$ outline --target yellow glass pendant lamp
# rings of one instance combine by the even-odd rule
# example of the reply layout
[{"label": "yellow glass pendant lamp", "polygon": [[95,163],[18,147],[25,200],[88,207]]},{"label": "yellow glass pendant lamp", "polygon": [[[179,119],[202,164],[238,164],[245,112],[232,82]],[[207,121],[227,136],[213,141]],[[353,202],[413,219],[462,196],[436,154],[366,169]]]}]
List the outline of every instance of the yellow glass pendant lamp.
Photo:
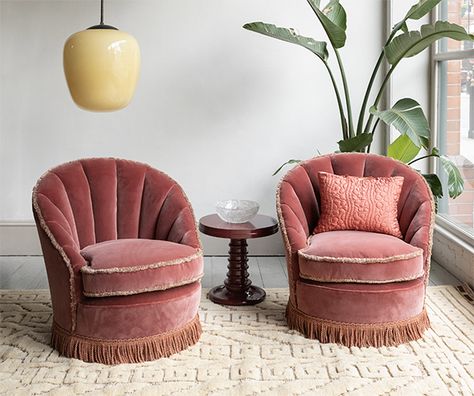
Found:
[{"label": "yellow glass pendant lamp", "polygon": [[139,74],[140,64],[140,52],[138,44],[134,37],[127,33],[120,31],[116,28],[103,23],[103,0],[101,0],[101,17],[100,24],[91,27],[86,30],[78,32],[70,36],[65,43],[63,60],[65,74],[69,90],[74,101],[79,107],[86,110],[102,112],[119,110],[127,106],[133,97]]}]

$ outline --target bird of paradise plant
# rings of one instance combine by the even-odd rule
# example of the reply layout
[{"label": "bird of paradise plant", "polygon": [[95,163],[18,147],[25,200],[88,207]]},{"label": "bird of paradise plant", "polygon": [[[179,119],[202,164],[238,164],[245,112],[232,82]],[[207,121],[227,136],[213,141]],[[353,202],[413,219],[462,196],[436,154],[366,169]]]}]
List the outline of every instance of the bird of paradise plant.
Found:
[{"label": "bird of paradise plant", "polygon": [[[339,51],[346,44],[346,12],[339,0],[331,0],[322,8],[319,0],[307,0],[325,32],[334,53],[340,77],[339,83],[328,62],[329,54],[327,42],[300,35],[293,29],[260,22],[244,24],[245,29],[303,47],[313,53],[323,64],[328,73],[336,98],[340,119],[342,138],[338,143],[340,152],[370,152],[371,144],[380,121],[395,128],[401,134],[388,146],[387,155],[410,165],[420,160],[430,157],[436,157],[441,163],[441,167],[447,175],[448,194],[452,199],[462,194],[464,183],[462,177],[457,167],[448,157],[441,155],[438,149],[431,143],[431,133],[428,121],[419,103],[410,98],[399,99],[390,109],[381,110],[379,106],[388,83],[394,71],[403,59],[415,56],[440,39],[445,38],[474,41],[474,36],[466,32],[464,28],[456,24],[445,21],[422,25],[419,30],[410,31],[408,26],[409,20],[419,20],[430,12],[442,0],[420,0],[410,8],[403,19],[394,25],[371,74],[356,124],[353,120],[350,93],[342,59]],[[423,174],[437,200],[443,196],[443,187],[437,174]],[[369,108],[369,102],[377,75],[381,72],[385,60],[389,65],[375,94],[375,99]],[[285,165],[300,162],[293,159],[283,164],[274,174],[278,173]],[[417,157],[423,149],[427,151],[426,155]]]}]

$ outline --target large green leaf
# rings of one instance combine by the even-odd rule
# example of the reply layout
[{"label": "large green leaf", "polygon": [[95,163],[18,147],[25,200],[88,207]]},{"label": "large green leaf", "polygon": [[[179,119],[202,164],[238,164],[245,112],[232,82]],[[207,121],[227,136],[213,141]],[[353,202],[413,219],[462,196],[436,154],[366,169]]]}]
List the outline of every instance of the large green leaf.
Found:
[{"label": "large green leaf", "polygon": [[362,133],[354,137],[339,141],[338,144],[341,152],[358,152],[371,144],[373,139],[373,134],[369,133]]},{"label": "large green leaf", "polygon": [[401,30],[405,33],[410,32],[406,23],[408,19],[418,20],[430,12],[441,0],[420,0],[417,4],[413,5],[402,20],[393,27],[389,42],[397,32]]},{"label": "large green leaf", "polygon": [[290,43],[299,45],[309,50],[320,58],[321,60],[326,61],[328,57],[327,45],[326,42],[320,42],[308,37],[298,35],[293,30],[261,22],[254,22],[243,25],[243,28],[274,38]]},{"label": "large green leaf", "polygon": [[443,196],[443,191],[441,182],[439,178],[436,174],[422,174],[422,175],[428,183],[433,194],[436,198],[442,198]]},{"label": "large green leaf", "polygon": [[332,22],[339,27],[345,31],[347,27],[346,23],[347,23],[346,13],[344,8],[339,2],[339,0],[330,0],[328,4],[327,4],[322,11],[325,16]]},{"label": "large green leaf", "polygon": [[334,48],[340,48],[345,45],[346,37],[346,14],[344,8],[339,2],[339,0],[331,0],[323,10],[320,9],[320,1],[316,0],[307,0],[323,27],[330,41]]},{"label": "large green leaf", "polygon": [[[410,162],[409,165],[410,165],[419,160],[424,159],[428,157],[434,157],[439,158],[442,170],[447,174],[448,178],[447,182],[448,186],[448,193],[451,198],[456,198],[463,192],[464,188],[464,181],[460,172],[455,163],[450,160],[447,156],[440,155],[439,148],[433,147],[430,153],[427,155]],[[435,191],[432,192],[435,193]]]},{"label": "large green leaf", "polygon": [[463,27],[444,21],[438,21],[434,24],[428,24],[421,26],[421,31],[412,31],[398,35],[388,44],[384,48],[385,55],[389,63],[393,65],[397,63],[403,58],[411,57],[419,53],[441,38],[449,37],[455,40],[474,40],[474,36],[467,33]]},{"label": "large green leaf", "polygon": [[443,155],[439,156],[439,157],[443,170],[447,173],[448,177],[448,190],[450,198],[455,198],[459,196],[463,192],[464,188],[464,181],[460,172],[456,165],[447,157]]},{"label": "large green leaf", "polygon": [[412,6],[407,13],[404,19],[405,21],[408,19],[417,20],[421,18],[430,12],[437,4],[441,2],[441,0],[419,0],[418,3]]},{"label": "large green leaf", "polygon": [[408,98],[405,98],[398,101],[391,109],[383,111],[378,111],[374,106],[370,110],[371,114],[379,118],[387,124],[392,125],[402,134],[406,134],[417,147],[423,147],[427,148],[430,135],[430,131],[428,122],[419,103],[412,99]]},{"label": "large green leaf", "polygon": [[439,178],[436,174],[422,174],[423,178],[424,177],[428,184],[431,190],[434,197],[435,205],[436,212],[437,212],[438,206],[438,200],[443,197],[443,190],[441,182]]},{"label": "large green leaf", "polygon": [[408,163],[414,159],[418,154],[422,148],[416,146],[412,141],[406,134],[402,134],[393,142],[388,146],[387,155],[392,158],[396,159],[404,163]]}]

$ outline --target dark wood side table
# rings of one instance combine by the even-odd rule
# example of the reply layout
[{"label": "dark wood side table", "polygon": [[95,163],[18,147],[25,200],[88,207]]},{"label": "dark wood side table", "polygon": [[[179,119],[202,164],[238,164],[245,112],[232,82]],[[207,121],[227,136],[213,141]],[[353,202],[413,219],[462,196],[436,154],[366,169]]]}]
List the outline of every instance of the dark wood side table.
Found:
[{"label": "dark wood side table", "polygon": [[248,272],[247,245],[247,239],[252,238],[258,238],[272,235],[278,231],[278,224],[276,220],[270,216],[258,215],[248,222],[240,224],[234,224],[225,222],[216,214],[212,214],[201,218],[199,222],[199,230],[204,234],[216,237],[230,239],[229,247],[228,270],[224,285],[217,286],[211,289],[208,294],[209,299],[216,303],[226,305],[252,305],[260,303],[264,300],[266,293],[262,288],[252,285]]}]

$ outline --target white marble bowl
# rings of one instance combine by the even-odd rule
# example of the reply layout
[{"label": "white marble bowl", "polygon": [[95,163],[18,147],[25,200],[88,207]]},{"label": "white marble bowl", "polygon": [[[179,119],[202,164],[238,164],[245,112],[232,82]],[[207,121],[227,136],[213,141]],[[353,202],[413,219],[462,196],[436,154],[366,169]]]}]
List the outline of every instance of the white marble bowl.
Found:
[{"label": "white marble bowl", "polygon": [[259,205],[256,201],[244,200],[231,199],[229,200],[221,200],[216,203],[216,210],[219,217],[224,221],[230,223],[244,223],[254,218],[257,213],[259,209]]}]

